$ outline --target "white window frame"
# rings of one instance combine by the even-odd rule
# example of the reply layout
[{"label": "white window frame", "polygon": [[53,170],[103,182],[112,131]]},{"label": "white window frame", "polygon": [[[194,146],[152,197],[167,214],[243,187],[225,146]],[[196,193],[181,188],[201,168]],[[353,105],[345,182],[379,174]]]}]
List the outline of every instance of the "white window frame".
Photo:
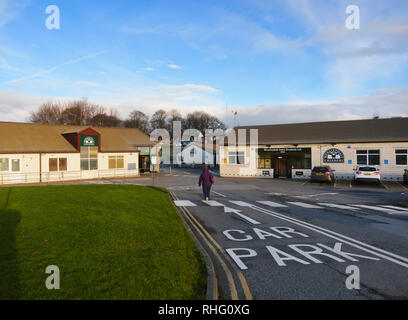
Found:
[{"label": "white window frame", "polygon": [[[238,150],[234,151],[228,151],[228,164],[231,165],[236,165],[241,166],[245,165],[246,161],[246,152],[242,150]],[[243,163],[238,163],[239,155],[237,154],[243,154]],[[232,156],[234,160],[234,162],[231,162],[230,160]]]},{"label": "white window frame", "polygon": [[[22,159],[17,157],[12,157],[10,158],[9,159],[9,172],[13,174],[16,173],[21,173],[22,171]],[[12,161],[14,160],[18,160],[19,162],[19,171],[13,171],[12,168]]]},{"label": "white window frame", "polygon": [[[398,166],[408,166],[408,148],[396,148],[395,151],[395,164]],[[398,164],[397,161],[397,156],[399,155],[405,155],[406,157],[407,163],[405,164]],[[397,150],[404,150],[407,152],[403,153],[397,153]]]},{"label": "white window frame", "polygon": [[7,157],[0,157],[0,159],[6,159],[7,161],[8,169],[6,170],[1,170],[0,173],[9,173],[10,171],[11,166],[10,165],[10,159],[9,157],[5,158]]},{"label": "white window frame", "polygon": [[[380,166],[381,164],[381,149],[369,148],[365,149],[356,149],[356,164],[359,166]],[[379,161],[378,164],[370,164],[369,158],[370,154],[369,152],[371,151],[375,151],[378,150]],[[360,156],[365,156],[366,158],[366,163],[364,164],[359,164],[358,161],[358,157]],[[358,154],[359,151],[366,151],[366,154]],[[374,154],[377,155],[377,154],[378,153]]]}]

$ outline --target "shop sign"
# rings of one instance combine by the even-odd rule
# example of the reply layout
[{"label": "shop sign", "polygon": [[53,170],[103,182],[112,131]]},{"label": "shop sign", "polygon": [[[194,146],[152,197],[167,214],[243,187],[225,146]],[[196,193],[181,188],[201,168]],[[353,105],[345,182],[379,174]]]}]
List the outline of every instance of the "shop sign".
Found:
[{"label": "shop sign", "polygon": [[294,147],[296,148],[258,148],[258,152],[279,152],[283,153],[290,152],[310,152],[311,150],[311,148],[298,148]]},{"label": "shop sign", "polygon": [[98,136],[94,135],[83,135],[85,136],[80,136],[80,146],[89,147],[94,147],[98,146]]},{"label": "shop sign", "polygon": [[326,163],[344,163],[344,155],[342,151],[336,148],[333,148],[326,151],[323,156],[323,162]]}]

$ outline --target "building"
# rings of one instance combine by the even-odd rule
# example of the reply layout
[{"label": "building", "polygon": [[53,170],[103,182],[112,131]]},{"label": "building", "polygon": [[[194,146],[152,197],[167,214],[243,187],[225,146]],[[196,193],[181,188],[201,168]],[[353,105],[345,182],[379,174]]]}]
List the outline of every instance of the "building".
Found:
[{"label": "building", "polygon": [[150,152],[155,143],[145,134],[137,129],[77,126],[32,124],[22,123],[0,122],[0,184],[28,183],[103,178],[109,177],[132,176],[138,176],[141,171],[158,170],[159,166],[150,165]]},{"label": "building", "polygon": [[193,165],[202,165],[204,164],[208,166],[214,166],[215,160],[214,158],[215,156],[213,147],[210,152],[207,151],[204,144],[195,142],[191,142],[183,148],[181,152],[176,155],[177,159],[177,163],[182,164]]},{"label": "building", "polygon": [[[272,125],[246,126],[233,128],[236,134],[239,129],[246,130],[246,141],[243,145],[230,146],[226,143],[220,149],[220,175],[226,177],[238,176],[247,177],[296,178],[309,178],[313,166],[329,165],[334,169],[336,178],[345,179],[353,179],[354,171],[358,165],[369,165],[379,168],[382,179],[389,180],[402,180],[404,169],[408,169],[407,163],[408,151],[408,118],[398,118],[340,121]],[[254,146],[249,146],[249,137],[250,129],[258,129],[258,143]]]}]

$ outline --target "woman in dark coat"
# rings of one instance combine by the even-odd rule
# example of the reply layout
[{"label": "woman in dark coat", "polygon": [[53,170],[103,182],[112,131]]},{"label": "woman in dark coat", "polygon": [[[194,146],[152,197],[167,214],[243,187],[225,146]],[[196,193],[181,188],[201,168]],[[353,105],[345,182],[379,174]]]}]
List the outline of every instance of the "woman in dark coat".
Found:
[{"label": "woman in dark coat", "polygon": [[211,187],[214,183],[214,179],[213,175],[209,172],[208,167],[204,167],[202,174],[200,176],[198,184],[200,187],[202,184],[203,194],[205,199],[208,204],[208,202],[210,197],[210,193]]}]

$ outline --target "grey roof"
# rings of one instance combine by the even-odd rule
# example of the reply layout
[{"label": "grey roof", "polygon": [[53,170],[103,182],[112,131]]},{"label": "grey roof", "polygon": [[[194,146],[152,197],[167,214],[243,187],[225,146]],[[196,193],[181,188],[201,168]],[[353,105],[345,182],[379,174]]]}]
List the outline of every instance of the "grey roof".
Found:
[{"label": "grey roof", "polygon": [[[347,143],[392,142],[408,142],[408,117],[399,117],[397,118],[359,120],[337,121],[287,124],[243,126],[235,127],[234,130],[241,129],[258,129],[258,144],[294,144],[317,143]],[[249,130],[247,130],[247,144],[249,144]]]}]

